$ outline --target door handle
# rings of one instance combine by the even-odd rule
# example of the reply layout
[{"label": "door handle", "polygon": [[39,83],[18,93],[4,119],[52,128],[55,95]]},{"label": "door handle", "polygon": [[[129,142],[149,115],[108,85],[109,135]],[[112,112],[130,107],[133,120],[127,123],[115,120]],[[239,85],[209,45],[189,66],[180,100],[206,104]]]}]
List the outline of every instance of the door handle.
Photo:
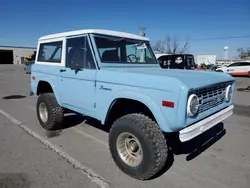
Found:
[{"label": "door handle", "polygon": [[65,69],[60,69],[60,72],[65,72],[67,70]]}]

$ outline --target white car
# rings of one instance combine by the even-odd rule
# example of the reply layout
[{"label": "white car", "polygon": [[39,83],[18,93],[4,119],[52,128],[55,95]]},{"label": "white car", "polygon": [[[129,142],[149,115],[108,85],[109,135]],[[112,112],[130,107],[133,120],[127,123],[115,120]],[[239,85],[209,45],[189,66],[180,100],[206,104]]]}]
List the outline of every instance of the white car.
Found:
[{"label": "white car", "polygon": [[223,66],[219,68],[216,69],[217,72],[222,72],[227,73],[233,76],[250,76],[250,62],[237,62],[233,63],[227,66]]}]

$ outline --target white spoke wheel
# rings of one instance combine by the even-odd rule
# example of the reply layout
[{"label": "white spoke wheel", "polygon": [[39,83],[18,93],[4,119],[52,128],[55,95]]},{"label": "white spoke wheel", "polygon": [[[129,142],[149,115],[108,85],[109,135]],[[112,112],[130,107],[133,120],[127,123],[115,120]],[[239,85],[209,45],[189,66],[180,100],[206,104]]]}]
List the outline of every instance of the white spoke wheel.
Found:
[{"label": "white spoke wheel", "polygon": [[40,103],[39,108],[39,115],[42,121],[45,123],[48,121],[48,110],[45,103],[41,102],[43,103]]},{"label": "white spoke wheel", "polygon": [[113,159],[117,166],[121,170],[126,174],[133,178],[143,180],[149,179],[156,175],[164,166],[167,159],[168,153],[168,149],[164,135],[161,131],[157,124],[148,117],[144,115],[138,114],[129,114],[120,118],[114,122],[110,130],[109,135],[109,148]]},{"label": "white spoke wheel", "polygon": [[140,142],[139,141],[133,134],[129,133],[122,133],[118,136],[117,140],[116,145],[120,158],[124,161],[123,162],[132,167],[136,167],[137,166],[141,163],[143,158],[143,154]]}]

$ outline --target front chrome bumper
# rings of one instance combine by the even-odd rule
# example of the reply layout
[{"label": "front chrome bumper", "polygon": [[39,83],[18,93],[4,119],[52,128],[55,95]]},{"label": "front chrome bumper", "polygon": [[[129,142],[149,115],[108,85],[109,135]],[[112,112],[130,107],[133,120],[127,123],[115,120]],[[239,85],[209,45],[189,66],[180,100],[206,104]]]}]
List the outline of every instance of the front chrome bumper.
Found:
[{"label": "front chrome bumper", "polygon": [[180,141],[183,142],[190,140],[206,131],[219,123],[233,114],[233,111],[234,105],[232,105],[228,107],[198,122],[190,126],[185,128],[178,132],[180,133],[179,136]]}]

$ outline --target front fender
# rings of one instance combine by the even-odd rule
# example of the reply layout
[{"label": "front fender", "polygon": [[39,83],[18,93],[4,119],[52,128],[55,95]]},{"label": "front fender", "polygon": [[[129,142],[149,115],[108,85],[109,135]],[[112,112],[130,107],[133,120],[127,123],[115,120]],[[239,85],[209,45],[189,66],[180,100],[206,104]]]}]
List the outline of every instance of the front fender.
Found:
[{"label": "front fender", "polygon": [[151,96],[145,92],[141,91],[131,90],[121,90],[115,92],[111,101],[104,113],[105,115],[106,116],[102,118],[102,123],[104,124],[109,112],[113,105],[117,100],[122,98],[135,100],[142,103],[146,106],[148,107],[148,108],[154,116],[156,120],[156,121],[163,132],[172,132],[175,130],[171,127],[173,127],[163,111],[162,108],[156,100]]},{"label": "front fender", "polygon": [[37,94],[37,93],[40,81],[41,82],[47,82],[51,87],[58,103],[60,105],[62,105],[60,98],[55,85],[53,78],[47,77],[41,74],[42,75],[35,74],[31,74],[31,77],[33,77],[36,79],[31,79],[31,87],[32,91],[36,96]]}]

